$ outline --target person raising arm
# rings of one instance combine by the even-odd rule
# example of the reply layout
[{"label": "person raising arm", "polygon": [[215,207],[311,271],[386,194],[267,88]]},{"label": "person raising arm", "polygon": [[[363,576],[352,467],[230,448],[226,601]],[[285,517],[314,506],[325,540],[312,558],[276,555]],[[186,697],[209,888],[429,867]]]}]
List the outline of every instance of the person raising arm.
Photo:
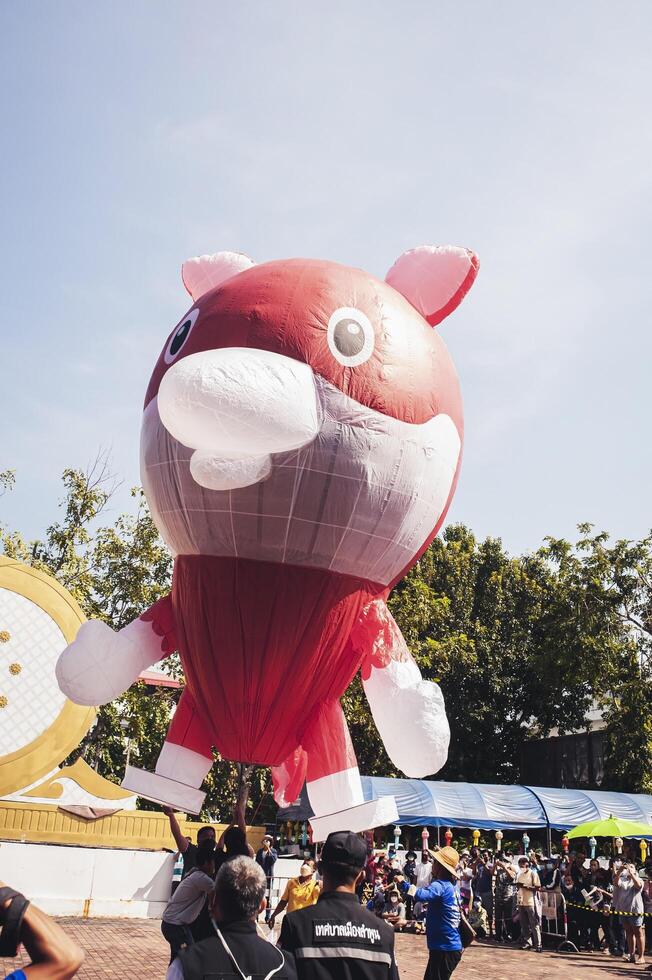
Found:
[{"label": "person raising arm", "polygon": [[171,831],[179,852],[183,858],[184,865],[183,872],[184,876],[195,866],[198,846],[207,841],[215,842],[216,835],[214,827],[207,825],[199,829],[197,833],[197,844],[192,843],[183,833],[173,808],[165,806],[162,811],[168,816]]},{"label": "person raising arm", "polygon": [[645,937],[644,926],[643,881],[638,874],[634,863],[626,863],[620,865],[615,872],[613,881],[614,903],[614,909],[623,915],[623,926],[627,942],[627,951],[622,958],[628,958],[629,962],[644,965],[645,961],[644,957]]}]

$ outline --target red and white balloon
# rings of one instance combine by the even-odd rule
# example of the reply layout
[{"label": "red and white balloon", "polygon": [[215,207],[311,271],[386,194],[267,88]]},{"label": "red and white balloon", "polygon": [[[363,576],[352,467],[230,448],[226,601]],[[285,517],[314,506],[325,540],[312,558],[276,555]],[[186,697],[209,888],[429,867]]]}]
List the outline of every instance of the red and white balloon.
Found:
[{"label": "red and white balloon", "polygon": [[129,767],[124,785],[141,795],[196,812],[202,805],[201,783],[211,764],[214,745],[225,758],[272,766],[278,801],[295,799],[305,779],[314,812],[315,840],[335,829],[361,830],[397,819],[393,798],[364,803],[357,765],[339,700],[358,670],[389,757],[409,776],[434,774],[445,762],[450,734],[439,686],[423,680],[385,603],[389,592],[426,548],[443,522],[457,482],[463,442],[462,402],[455,367],[435,326],[455,309],[473,283],[479,264],[474,254],[465,248],[425,246],[403,253],[383,282],[360,270],[325,261],[294,259],[255,264],[244,255],[226,252],[187,261],[182,278],[194,302],[167,339],[156,364],[145,397],[141,442],[141,476],[154,521],[175,556],[172,592],[117,635],[97,623],[86,624],[58,662],[58,679],[67,696],[82,703],[101,703],[120,694],[147,664],[179,648],[187,683],[154,774]]}]

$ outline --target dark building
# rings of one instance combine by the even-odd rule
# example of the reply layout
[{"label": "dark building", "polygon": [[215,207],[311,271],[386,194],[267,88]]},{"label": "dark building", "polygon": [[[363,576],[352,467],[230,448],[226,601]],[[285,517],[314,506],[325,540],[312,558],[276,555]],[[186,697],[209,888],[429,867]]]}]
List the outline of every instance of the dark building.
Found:
[{"label": "dark building", "polygon": [[527,785],[576,789],[599,789],[604,788],[605,724],[600,710],[594,706],[587,716],[587,727],[585,731],[561,735],[554,729],[548,738],[530,740],[522,749],[520,782]]}]

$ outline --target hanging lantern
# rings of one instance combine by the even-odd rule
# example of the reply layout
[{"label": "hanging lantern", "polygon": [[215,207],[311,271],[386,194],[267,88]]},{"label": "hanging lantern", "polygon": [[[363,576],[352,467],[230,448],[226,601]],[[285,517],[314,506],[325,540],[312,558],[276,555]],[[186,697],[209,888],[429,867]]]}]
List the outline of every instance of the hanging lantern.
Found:
[{"label": "hanging lantern", "polygon": [[590,858],[594,860],[597,845],[597,841],[595,837],[591,836],[588,841],[590,849]]},{"label": "hanging lantern", "polygon": [[428,850],[429,840],[429,833],[426,827],[424,827],[421,834],[422,842],[422,850]]},{"label": "hanging lantern", "polygon": [[641,856],[641,862],[644,864],[647,858],[647,849],[648,845],[646,839],[640,839],[639,845]]},{"label": "hanging lantern", "polygon": [[476,829],[472,831],[473,845],[473,846],[477,848],[479,844],[480,836],[480,831]]},{"label": "hanging lantern", "polygon": [[523,852],[526,856],[529,850],[530,842],[530,838],[526,831],[522,836]]},{"label": "hanging lantern", "polygon": [[444,837],[446,846],[451,846],[452,836],[452,832],[449,828],[445,832]]},{"label": "hanging lantern", "polygon": [[502,846],[503,832],[499,829],[495,831],[496,847],[496,851],[500,851]]},{"label": "hanging lantern", "polygon": [[614,842],[616,849],[617,854],[622,854],[623,846],[623,839],[619,837],[616,837],[614,841]]},{"label": "hanging lantern", "polygon": [[569,849],[569,843],[570,845],[569,839],[565,833],[561,840],[561,843],[564,854],[567,854]]}]

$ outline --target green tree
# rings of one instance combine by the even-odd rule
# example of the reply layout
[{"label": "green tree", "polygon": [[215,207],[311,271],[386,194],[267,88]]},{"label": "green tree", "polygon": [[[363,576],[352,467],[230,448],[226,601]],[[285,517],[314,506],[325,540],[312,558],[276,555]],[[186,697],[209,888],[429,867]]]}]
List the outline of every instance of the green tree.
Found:
[{"label": "green tree", "polygon": [[652,534],[634,542],[623,539],[612,542],[605,532],[595,532],[589,523],[579,527],[581,537],[574,546],[563,540],[549,538],[541,552],[554,568],[563,588],[568,594],[578,638],[576,646],[580,659],[589,665],[594,701],[602,708],[607,728],[605,767],[605,788],[626,791],[652,792]]},{"label": "green tree", "polygon": [[509,557],[499,539],[488,538],[480,543],[464,526],[451,526],[436,540],[404,582],[396,589],[390,605],[426,678],[440,680],[451,725],[451,750],[441,778],[510,782],[518,780],[521,746],[530,733],[545,735],[554,725],[570,730],[581,725],[590,702],[590,685],[568,664],[559,645],[551,634],[552,624],[569,612],[550,569],[542,556]]},{"label": "green tree", "polygon": [[[441,683],[451,727],[450,759],[436,778],[508,783],[520,780],[520,755],[527,739],[544,737],[555,727],[561,734],[584,729],[588,710],[596,704],[602,708],[607,725],[606,788],[645,791],[652,773],[650,648],[652,621],[652,540],[609,543],[607,534],[592,534],[589,525],[581,525],[578,544],[551,538],[534,554],[510,558],[497,538],[478,542],[467,527],[449,526],[394,591],[389,604],[425,677]],[[397,774],[387,758],[368,711],[361,688],[356,683],[343,701],[363,771],[373,774]]]}]

